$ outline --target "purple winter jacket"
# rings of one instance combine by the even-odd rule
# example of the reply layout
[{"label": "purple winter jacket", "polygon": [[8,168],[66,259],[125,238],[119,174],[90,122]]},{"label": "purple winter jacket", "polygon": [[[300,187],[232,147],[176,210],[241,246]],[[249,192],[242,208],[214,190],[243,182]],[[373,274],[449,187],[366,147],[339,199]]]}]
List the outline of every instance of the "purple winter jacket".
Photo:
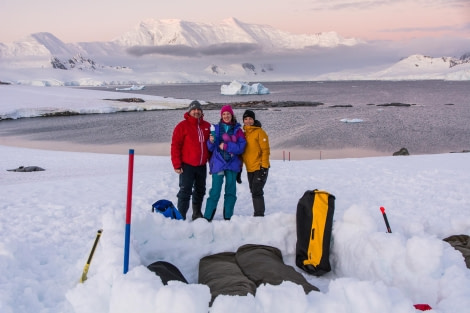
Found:
[{"label": "purple winter jacket", "polygon": [[[207,146],[212,155],[209,161],[210,171],[213,174],[226,170],[231,170],[240,173],[242,165],[241,154],[244,152],[246,144],[246,140],[240,124],[231,125],[231,129],[227,132],[231,140],[224,141],[222,137],[225,132],[223,121],[215,125],[215,139],[213,144],[208,139]],[[224,142],[224,148],[222,151],[219,147],[221,142]],[[226,139],[228,139],[225,134]]]}]

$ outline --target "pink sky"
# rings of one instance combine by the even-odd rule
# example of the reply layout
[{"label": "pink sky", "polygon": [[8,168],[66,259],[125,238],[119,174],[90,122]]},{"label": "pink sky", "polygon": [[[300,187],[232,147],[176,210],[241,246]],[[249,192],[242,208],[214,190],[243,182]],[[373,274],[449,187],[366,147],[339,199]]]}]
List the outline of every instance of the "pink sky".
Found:
[{"label": "pink sky", "polygon": [[266,0],[239,0],[235,1],[205,0],[192,1],[186,0],[174,0],[166,1],[144,0],[121,1],[115,0],[82,0],[78,1],[56,0],[0,0],[0,42],[5,43],[20,40],[31,33],[40,32],[50,32],[65,42],[92,41],[109,41],[134,28],[143,20],[148,18],[159,19],[174,18],[196,22],[217,23],[226,18],[234,17],[245,23],[270,25],[283,31],[300,34],[335,31],[344,37],[354,37],[366,40],[398,40],[422,37],[459,37],[470,38],[470,0],[399,0],[367,1],[345,0],[296,0],[288,1]]}]

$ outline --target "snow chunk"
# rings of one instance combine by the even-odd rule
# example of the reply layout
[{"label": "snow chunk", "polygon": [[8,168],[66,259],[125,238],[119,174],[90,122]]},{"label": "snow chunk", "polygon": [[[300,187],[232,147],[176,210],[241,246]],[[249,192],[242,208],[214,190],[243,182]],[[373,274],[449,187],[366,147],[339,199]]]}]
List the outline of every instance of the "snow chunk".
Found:
[{"label": "snow chunk", "polygon": [[131,87],[117,88],[115,89],[118,91],[137,91],[142,90],[146,87],[143,85],[132,85]]},{"label": "snow chunk", "polygon": [[355,118],[351,119],[343,118],[345,119],[341,119],[340,121],[346,123],[360,123],[364,121],[361,119]]},{"label": "snow chunk", "polygon": [[250,86],[249,84],[234,80],[228,85],[222,85],[221,88],[221,94],[224,95],[239,95],[268,94],[270,93],[269,89],[265,87],[261,84],[259,83],[255,83]]}]

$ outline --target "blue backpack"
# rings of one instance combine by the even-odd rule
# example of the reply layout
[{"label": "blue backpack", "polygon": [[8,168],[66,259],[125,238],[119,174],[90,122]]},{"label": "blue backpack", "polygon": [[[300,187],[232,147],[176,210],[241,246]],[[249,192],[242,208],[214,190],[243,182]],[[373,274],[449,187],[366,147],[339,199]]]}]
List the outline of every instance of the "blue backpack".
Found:
[{"label": "blue backpack", "polygon": [[171,201],[163,199],[159,200],[152,205],[152,212],[157,212],[163,214],[164,216],[172,219],[183,220],[183,218],[181,214]]}]

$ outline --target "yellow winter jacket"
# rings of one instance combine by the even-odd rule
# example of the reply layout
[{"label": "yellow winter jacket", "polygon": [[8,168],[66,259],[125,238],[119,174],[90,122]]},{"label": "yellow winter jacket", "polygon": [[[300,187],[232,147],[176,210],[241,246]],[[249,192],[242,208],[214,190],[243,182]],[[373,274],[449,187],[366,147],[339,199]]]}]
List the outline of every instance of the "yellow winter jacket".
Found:
[{"label": "yellow winter jacket", "polygon": [[269,158],[270,154],[269,138],[265,131],[261,127],[255,126],[242,126],[245,132],[246,142],[246,147],[244,153],[242,154],[242,158],[246,168],[247,172],[253,172],[260,169],[260,167],[269,168],[270,166]]}]

